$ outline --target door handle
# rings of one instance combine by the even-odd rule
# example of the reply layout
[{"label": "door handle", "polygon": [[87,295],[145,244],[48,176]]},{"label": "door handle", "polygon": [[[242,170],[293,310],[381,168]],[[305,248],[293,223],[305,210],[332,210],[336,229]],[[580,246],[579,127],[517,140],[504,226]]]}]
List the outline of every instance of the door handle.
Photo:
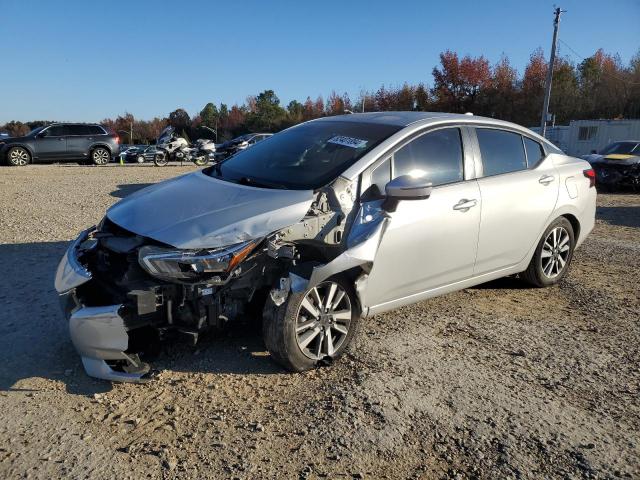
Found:
[{"label": "door handle", "polygon": [[66,139],[64,137],[60,137],[59,136],[58,141],[62,141]]},{"label": "door handle", "polygon": [[465,212],[476,205],[477,204],[477,200],[473,199],[461,199],[457,204],[453,206],[453,209]]},{"label": "door handle", "polygon": [[551,183],[555,180],[555,177],[552,175],[544,175],[539,179],[539,183],[545,185],[545,186],[550,184]]}]

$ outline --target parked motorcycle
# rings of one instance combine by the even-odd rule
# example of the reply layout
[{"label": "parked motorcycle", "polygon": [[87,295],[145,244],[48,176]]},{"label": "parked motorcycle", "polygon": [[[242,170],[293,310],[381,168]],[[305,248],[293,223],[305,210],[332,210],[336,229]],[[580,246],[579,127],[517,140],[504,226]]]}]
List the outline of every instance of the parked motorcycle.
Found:
[{"label": "parked motorcycle", "polygon": [[157,140],[156,147],[156,153],[154,157],[154,164],[157,166],[165,166],[170,160],[175,161],[191,161],[199,166],[203,166],[207,164],[215,151],[215,144],[210,140],[201,139],[197,141],[193,147],[190,147],[188,142],[183,138],[177,135],[173,127],[169,126],[162,131]]}]

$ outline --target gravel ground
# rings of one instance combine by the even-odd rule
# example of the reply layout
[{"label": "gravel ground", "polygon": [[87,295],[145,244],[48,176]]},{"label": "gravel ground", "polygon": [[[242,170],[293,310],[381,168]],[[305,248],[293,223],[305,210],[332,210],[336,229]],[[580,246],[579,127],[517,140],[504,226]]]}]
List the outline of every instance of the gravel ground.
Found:
[{"label": "gravel ground", "polygon": [[0,478],[14,478],[394,478],[639,478],[640,470],[640,197],[636,195],[599,195],[597,227],[576,255],[570,273],[560,286],[546,290],[530,289],[516,279],[505,279],[393,311],[364,322],[354,352],[338,364],[302,374],[289,374],[272,364],[257,332],[243,327],[203,339],[195,348],[179,343],[166,345],[153,365],[161,371],[157,380],[145,385],[112,384],[87,378],[71,345],[52,284],[54,271],[68,241],[89,225],[98,222],[108,206],[142,186],[194,169],[190,167],[131,166],[121,167],[32,166],[0,169],[0,386]]}]

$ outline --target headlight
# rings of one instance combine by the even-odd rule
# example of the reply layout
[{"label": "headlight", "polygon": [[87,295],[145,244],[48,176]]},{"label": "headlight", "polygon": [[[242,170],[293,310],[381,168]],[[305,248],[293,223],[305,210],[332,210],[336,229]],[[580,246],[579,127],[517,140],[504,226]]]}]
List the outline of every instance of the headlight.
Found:
[{"label": "headlight", "polygon": [[170,280],[198,281],[217,274],[232,272],[252,251],[259,242],[249,241],[218,249],[212,250],[175,250],[151,246],[142,247],[139,251],[138,260],[143,269],[153,276],[161,279]]}]

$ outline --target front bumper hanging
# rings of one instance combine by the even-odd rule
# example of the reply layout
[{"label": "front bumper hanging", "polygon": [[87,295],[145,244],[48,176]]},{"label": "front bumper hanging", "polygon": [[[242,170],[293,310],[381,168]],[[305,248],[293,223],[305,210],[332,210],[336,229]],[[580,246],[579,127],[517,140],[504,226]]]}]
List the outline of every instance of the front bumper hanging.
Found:
[{"label": "front bumper hanging", "polygon": [[[60,262],[56,275],[55,286],[60,296],[61,306],[69,325],[71,340],[81,357],[84,368],[87,374],[93,377],[112,381],[131,382],[140,382],[145,380],[149,369],[134,356],[127,354],[129,339],[125,322],[121,314],[122,305],[94,306],[85,306],[77,299],[76,288],[92,279],[91,273],[78,261],[78,248],[88,237],[90,230],[86,230],[70,246]],[[136,373],[131,373],[114,369],[107,362],[119,362],[134,368]]]}]

